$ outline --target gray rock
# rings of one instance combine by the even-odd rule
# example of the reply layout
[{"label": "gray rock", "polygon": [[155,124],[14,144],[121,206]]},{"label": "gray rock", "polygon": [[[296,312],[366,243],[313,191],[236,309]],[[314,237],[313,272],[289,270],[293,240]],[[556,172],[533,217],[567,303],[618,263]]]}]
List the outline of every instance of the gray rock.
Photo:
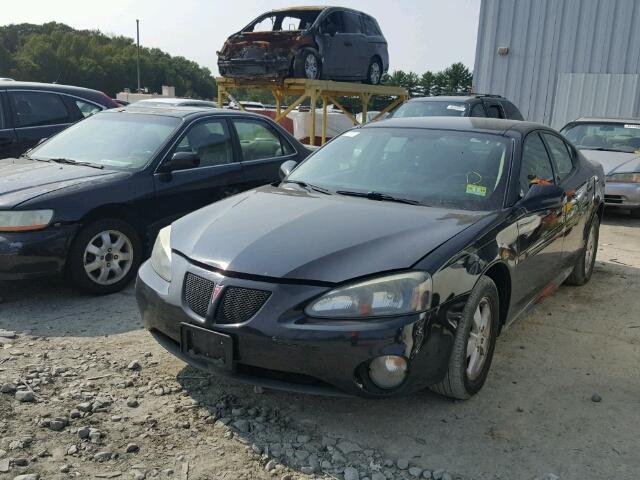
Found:
[{"label": "gray rock", "polygon": [[322,446],[324,447],[331,446],[335,446],[337,442],[337,440],[336,439],[331,437],[323,436],[322,439]]},{"label": "gray rock", "polygon": [[77,431],[78,437],[81,439],[85,439],[89,438],[90,431],[93,429],[89,428],[91,427],[86,426],[79,428]]},{"label": "gray rock", "polygon": [[396,464],[398,469],[402,470],[406,470],[409,466],[409,460],[405,458],[401,458],[399,459],[398,459]]},{"label": "gray rock", "polygon": [[35,473],[37,474],[24,474],[14,477],[14,480],[39,480],[39,474]]},{"label": "gray rock", "polygon": [[268,472],[269,472],[273,471],[278,463],[275,459],[270,459],[265,466],[265,470]]},{"label": "gray rock", "polygon": [[77,410],[81,411],[82,412],[89,412],[92,410],[92,406],[93,406],[92,402],[84,402],[82,403],[81,403],[76,406]]},{"label": "gray rock", "polygon": [[542,480],[559,480],[560,477],[552,473],[548,473],[543,476]]},{"label": "gray rock", "polygon": [[294,455],[296,459],[302,462],[308,459],[310,455],[310,454],[308,451],[304,450],[297,450]]},{"label": "gray rock", "polygon": [[68,424],[68,419],[64,417],[57,417],[52,420],[51,420],[49,424],[49,428],[54,431],[62,431]]},{"label": "gray rock", "polygon": [[414,466],[414,467],[409,468],[409,473],[412,477],[419,478],[422,473],[422,469]]},{"label": "gray rock", "polygon": [[442,476],[442,480],[453,480],[452,475],[447,472],[444,472]]},{"label": "gray rock", "polygon": [[344,470],[344,480],[360,480],[360,476],[359,475],[358,470],[352,467],[346,467]]},{"label": "gray rock", "polygon": [[3,329],[0,329],[0,337],[9,339],[13,339],[16,338],[16,332],[14,331],[7,330]]},{"label": "gray rock", "polygon": [[134,398],[128,398],[127,401],[127,406],[131,408],[136,408],[139,406],[139,402]]},{"label": "gray rock", "polygon": [[245,414],[245,409],[240,407],[241,408],[235,408],[231,410],[231,415],[235,417],[242,416]]},{"label": "gray rock", "polygon": [[78,453],[78,447],[75,445],[71,445],[68,449],[67,451],[67,455],[74,455]]},{"label": "gray rock", "polygon": [[81,417],[81,413],[80,410],[76,409],[72,409],[69,414],[70,418],[72,419],[76,419]]},{"label": "gray rock", "polygon": [[432,479],[432,472],[429,470],[424,470],[422,475],[424,479]]},{"label": "gray rock", "polygon": [[20,390],[15,392],[15,399],[20,402],[25,402],[25,403],[34,401],[35,397],[33,392],[26,390]]},{"label": "gray rock", "polygon": [[335,464],[341,465],[346,463],[346,459],[340,452],[334,451],[331,458],[331,461]]},{"label": "gray rock", "polygon": [[93,456],[94,460],[99,461],[99,462],[106,461],[112,458],[112,453],[108,451],[103,451],[97,453]]},{"label": "gray rock", "polygon": [[90,428],[88,436],[91,442],[95,444],[99,443],[102,436],[102,434],[100,430],[94,428]]},{"label": "gray rock", "polygon": [[0,393],[11,394],[15,393],[17,389],[16,385],[12,383],[5,383],[7,384],[3,384],[0,388]]},{"label": "gray rock", "polygon": [[131,443],[126,446],[126,453],[137,453],[140,449],[139,445],[134,443]]},{"label": "gray rock", "polygon": [[339,443],[338,442],[337,447],[343,454],[348,455],[355,452],[359,452],[362,451],[361,447],[355,443],[346,441],[343,441]]},{"label": "gray rock", "polygon": [[9,459],[3,459],[5,460],[0,460],[0,473],[8,473],[10,470],[10,463]]},{"label": "gray rock", "polygon": [[374,472],[371,477],[371,480],[386,480],[386,476],[383,473],[379,472]]},{"label": "gray rock", "polygon": [[69,473],[72,467],[70,464],[64,464],[66,465],[62,465],[59,470],[60,470],[61,473]]},{"label": "gray rock", "polygon": [[235,428],[239,431],[245,433],[249,431],[249,424],[248,420],[242,419],[240,419],[233,422],[232,425]]},{"label": "gray rock", "polygon": [[321,469],[326,471],[334,469],[332,463],[327,460],[323,460],[320,464]]},{"label": "gray rock", "polygon": [[134,371],[140,370],[141,368],[139,361],[135,360],[134,360],[127,365],[127,369]]},{"label": "gray rock", "polygon": [[300,443],[304,444],[309,442],[311,438],[309,435],[297,435],[297,437],[296,439],[298,443]]},{"label": "gray rock", "polygon": [[288,474],[284,474],[281,478],[281,480],[293,480],[293,476],[292,475],[287,473]]},{"label": "gray rock", "polygon": [[[602,397],[599,394],[595,393],[594,393],[591,398],[591,401],[597,403],[601,402],[602,401]],[[546,474],[549,475],[554,475],[552,474]]]},{"label": "gray rock", "polygon": [[15,458],[17,459],[13,459],[11,462],[14,466],[18,466],[22,467],[27,466],[29,462],[28,461],[26,458]]},{"label": "gray rock", "polygon": [[442,480],[445,472],[444,470],[436,470],[432,472],[433,479],[436,480]]}]

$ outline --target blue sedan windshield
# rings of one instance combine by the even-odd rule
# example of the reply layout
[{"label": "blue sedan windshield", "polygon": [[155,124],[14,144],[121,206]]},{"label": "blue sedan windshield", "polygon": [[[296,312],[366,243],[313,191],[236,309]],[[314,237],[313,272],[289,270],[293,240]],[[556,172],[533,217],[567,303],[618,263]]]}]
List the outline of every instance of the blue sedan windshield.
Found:
[{"label": "blue sedan windshield", "polygon": [[79,162],[84,162],[110,168],[130,170],[137,170],[147,165],[176,129],[181,122],[179,118],[167,116],[138,114],[123,112],[105,112],[91,116],[61,132],[30,152],[29,156],[37,160],[64,159]]},{"label": "blue sedan windshield", "polygon": [[371,127],[347,132],[317,151],[290,174],[288,180],[303,182],[335,192],[344,191],[366,193],[373,192],[433,206],[437,205],[468,210],[492,210],[501,208],[506,187],[510,155],[509,141],[503,136],[467,131],[432,130],[412,128],[393,128]]}]

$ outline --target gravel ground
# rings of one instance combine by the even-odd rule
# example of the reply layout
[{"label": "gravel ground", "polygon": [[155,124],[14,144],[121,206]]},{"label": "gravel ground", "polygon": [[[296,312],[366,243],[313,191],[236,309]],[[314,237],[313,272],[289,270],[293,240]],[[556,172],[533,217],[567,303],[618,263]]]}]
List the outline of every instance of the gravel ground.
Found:
[{"label": "gravel ground", "polygon": [[427,392],[385,401],[326,398],[267,391],[263,392],[205,375],[165,353],[141,327],[132,288],[106,298],[81,295],[55,279],[0,284],[0,478],[27,480],[68,478],[274,479],[344,478],[348,480],[418,479],[637,479],[640,471],[640,274],[640,222],[621,215],[609,215],[602,226],[597,266],[591,282],[583,288],[563,287],[500,336],[491,373],[483,392],[467,402],[454,402]]}]

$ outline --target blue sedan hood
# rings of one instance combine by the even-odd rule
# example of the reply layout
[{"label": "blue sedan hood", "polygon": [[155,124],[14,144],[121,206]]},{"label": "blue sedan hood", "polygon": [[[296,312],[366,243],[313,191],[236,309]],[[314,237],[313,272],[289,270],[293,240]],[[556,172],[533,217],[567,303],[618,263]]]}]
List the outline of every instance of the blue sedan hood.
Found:
[{"label": "blue sedan hood", "polygon": [[19,159],[8,159],[0,160],[0,209],[10,209],[26,201],[50,192],[107,176],[118,174],[118,172],[97,169],[92,167],[43,162],[21,158]]},{"label": "blue sedan hood", "polygon": [[198,262],[227,271],[282,279],[317,281],[335,283],[374,273],[410,267],[435,248],[487,215],[487,212],[469,212],[377,201],[338,195],[311,194],[294,189],[265,186],[218,202],[184,217],[173,224],[171,241],[173,249]]}]

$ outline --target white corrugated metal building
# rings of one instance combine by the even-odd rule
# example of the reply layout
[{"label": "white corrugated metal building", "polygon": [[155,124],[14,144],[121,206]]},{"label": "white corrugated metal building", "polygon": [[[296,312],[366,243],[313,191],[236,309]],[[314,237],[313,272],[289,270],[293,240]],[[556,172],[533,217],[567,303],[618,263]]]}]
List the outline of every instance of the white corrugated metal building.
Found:
[{"label": "white corrugated metal building", "polygon": [[482,0],[477,41],[474,74],[474,91],[480,93],[503,94],[517,105],[527,120],[541,122],[560,128],[567,122],[581,116],[640,117],[640,0]]}]

